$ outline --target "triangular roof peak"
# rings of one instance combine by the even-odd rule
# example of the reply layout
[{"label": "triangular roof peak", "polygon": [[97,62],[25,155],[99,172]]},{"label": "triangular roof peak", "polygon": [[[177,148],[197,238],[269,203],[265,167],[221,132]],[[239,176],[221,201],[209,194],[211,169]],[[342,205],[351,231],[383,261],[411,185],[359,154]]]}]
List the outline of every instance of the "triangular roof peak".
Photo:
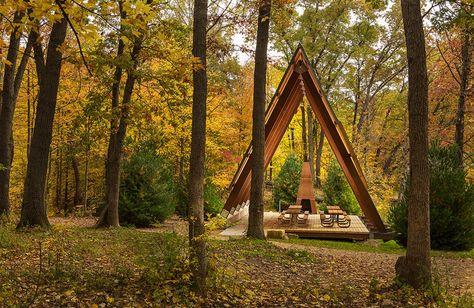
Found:
[{"label": "triangular roof peak", "polygon": [[[372,223],[379,232],[386,232],[385,227],[369,194],[366,181],[359,163],[345,131],[332,109],[324,94],[319,81],[304,50],[303,46],[299,44],[279,85],[265,113],[265,155],[264,160],[266,169],[302,100],[305,95],[309,103],[354,193],[364,214]],[[226,217],[248,201],[250,196],[251,166],[252,148],[250,144],[229,187],[231,191],[221,214]]]}]

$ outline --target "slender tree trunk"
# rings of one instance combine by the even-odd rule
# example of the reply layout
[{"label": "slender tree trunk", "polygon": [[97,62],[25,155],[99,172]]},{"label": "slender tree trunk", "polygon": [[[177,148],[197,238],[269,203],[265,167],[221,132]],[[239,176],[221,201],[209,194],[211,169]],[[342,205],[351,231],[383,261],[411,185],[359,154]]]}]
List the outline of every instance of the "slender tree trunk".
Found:
[{"label": "slender tree trunk", "polygon": [[265,111],[266,89],[267,54],[269,35],[271,4],[271,0],[260,0],[256,44],[254,78],[253,111],[252,142],[252,156],[251,165],[252,169],[251,176],[251,187],[249,213],[249,218],[247,236],[254,238],[261,239],[265,238],[263,222],[264,210],[263,190],[264,178],[264,159],[265,137]]},{"label": "slender tree trunk", "polygon": [[67,21],[63,18],[54,23],[52,28],[47,51],[46,62],[44,62],[43,54],[41,44],[38,40],[34,41],[35,60],[38,72],[39,84],[39,96],[34,130],[31,143],[30,155],[28,161],[26,177],[25,181],[21,216],[18,228],[37,225],[46,228],[50,227],[46,211],[45,196],[45,189],[49,155],[58,90],[62,60],[62,54],[60,47],[65,41],[67,26]]},{"label": "slender tree trunk", "polygon": [[[18,68],[16,67],[20,44],[21,31],[19,26],[15,26],[11,33],[6,59],[9,63],[5,66],[3,82],[3,87],[1,95],[2,101],[0,112],[0,217],[4,214],[8,215],[10,209],[9,196],[9,188],[10,176],[13,158],[13,118],[20,86],[28,60],[31,49],[31,41],[28,42]],[[13,23],[19,24],[24,15],[24,12],[15,12]]]},{"label": "slender tree trunk", "polygon": [[472,34],[466,26],[463,30],[462,36],[461,59],[461,71],[460,90],[457,109],[456,118],[455,143],[457,144],[460,161],[461,163],[463,162],[464,142],[464,121],[466,105],[465,103],[469,85],[468,86],[469,81],[471,66],[471,46]]},{"label": "slender tree trunk", "polygon": [[65,186],[64,193],[63,206],[62,206],[65,218],[68,215],[69,211],[69,205],[68,207],[69,201],[69,165],[67,162],[67,158],[66,161],[65,166],[66,164],[65,173]]},{"label": "slender tree trunk", "polygon": [[90,152],[90,117],[88,116],[86,124],[86,134],[87,136],[86,153],[85,171],[84,178],[84,209],[85,213],[87,211],[88,203],[88,190],[89,172]]},{"label": "slender tree trunk", "polygon": [[294,152],[295,148],[295,142],[294,129],[292,126],[290,129],[291,144],[291,148]]},{"label": "slender tree trunk", "polygon": [[193,36],[193,56],[199,60],[199,64],[193,67],[193,96],[192,119],[192,129],[189,182],[189,195],[190,201],[188,210],[189,216],[189,241],[191,250],[192,270],[195,287],[201,295],[205,295],[206,291],[207,262],[206,257],[206,244],[203,236],[205,231],[204,220],[204,190],[205,168],[206,123],[207,81],[207,54],[206,33],[208,18],[208,0],[194,0],[194,7]]},{"label": "slender tree trunk", "polygon": [[75,155],[72,160],[72,165],[74,173],[75,189],[74,202],[74,206],[83,205],[84,205],[84,195],[80,179],[79,163],[77,158]]},{"label": "slender tree trunk", "polygon": [[[120,123],[117,131],[112,131],[110,138],[108,150],[108,155],[106,167],[106,199],[107,205],[98,222],[98,226],[107,227],[116,227],[120,226],[118,209],[119,201],[120,175],[122,161],[123,147],[128,121],[128,112],[134,85],[136,78],[135,74],[136,64],[135,67],[128,72],[127,78],[124,89],[121,114],[119,119]],[[141,47],[141,43],[136,44],[132,53],[132,60],[137,58]]]},{"label": "slender tree trunk", "polygon": [[27,74],[27,157],[29,157],[30,149],[31,136],[32,118],[31,94],[30,85],[31,87],[30,80],[30,71],[28,67]]},{"label": "slender tree trunk", "polygon": [[310,170],[312,178],[314,179],[314,158],[315,150],[314,137],[314,133],[312,110],[310,106],[308,104],[307,109],[307,113],[308,133],[308,154],[310,165]]},{"label": "slender tree trunk", "polygon": [[62,152],[60,148],[59,141],[58,142],[58,143],[56,151],[56,202],[55,202],[57,214],[61,212],[62,186]]},{"label": "slender tree trunk", "polygon": [[[114,77],[112,87],[112,116],[110,126],[110,134],[107,154],[106,167],[106,182],[105,186],[106,190],[106,204],[101,214],[97,223],[97,227],[118,227],[119,225],[118,207],[119,195],[119,185],[117,182],[117,178],[119,181],[120,170],[115,167],[120,165],[121,154],[122,154],[117,141],[117,134],[121,116],[120,113],[122,112],[119,107],[120,103],[120,86],[123,70],[119,63],[115,68]],[[119,59],[123,56],[125,48],[124,40],[119,39],[116,59]],[[119,9],[122,21],[127,17],[123,7],[122,1],[119,1]],[[120,30],[125,31],[124,25],[122,23]]]},{"label": "slender tree trunk", "polygon": [[[119,213],[118,209],[119,205],[120,174],[121,170],[123,145],[125,138],[127,129],[129,110],[135,82],[137,77],[136,72],[138,64],[138,60],[142,46],[143,38],[143,34],[135,38],[131,54],[132,63],[131,67],[127,69],[127,77],[124,88],[121,106],[118,109],[119,101],[120,83],[122,74],[122,70],[118,65],[116,68],[112,90],[112,110],[116,113],[111,122],[111,129],[106,166],[106,206],[102,212],[98,221],[97,226],[102,227],[119,227]],[[120,38],[118,47],[117,58],[124,54],[124,42]],[[119,5],[122,20],[127,17],[123,10],[121,1]],[[152,0],[148,0],[146,4],[151,4]]]},{"label": "slender tree trunk", "polygon": [[306,115],[304,103],[303,103],[300,108],[301,108],[302,122],[302,133],[303,151],[303,159],[305,162],[308,161],[307,146],[306,127]]},{"label": "slender tree trunk", "polygon": [[321,176],[321,165],[322,157],[324,142],[325,135],[321,128],[316,154],[316,171],[315,169],[316,177],[316,185],[319,189],[322,185]]},{"label": "slender tree trunk", "polygon": [[416,288],[428,286],[431,282],[430,238],[429,193],[428,130],[428,83],[426,63],[425,42],[422,19],[419,0],[402,0],[402,14],[405,32],[408,63],[408,75],[409,87],[408,94],[410,157],[410,182],[408,200],[408,233],[406,257],[400,257],[396,264],[396,271],[400,278]]}]

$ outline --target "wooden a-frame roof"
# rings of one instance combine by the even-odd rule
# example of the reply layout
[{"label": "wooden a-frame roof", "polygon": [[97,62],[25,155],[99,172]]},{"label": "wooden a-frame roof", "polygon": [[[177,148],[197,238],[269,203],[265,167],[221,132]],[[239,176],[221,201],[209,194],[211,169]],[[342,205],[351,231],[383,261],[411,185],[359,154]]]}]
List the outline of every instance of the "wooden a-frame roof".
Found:
[{"label": "wooden a-frame roof", "polygon": [[[270,162],[304,96],[306,97],[348,181],[355,195],[364,214],[379,232],[386,232],[385,226],[369,194],[367,184],[359,163],[345,131],[335,115],[322,90],[319,82],[301,45],[299,45],[265,113],[265,148],[264,161],[266,169]],[[234,212],[237,207],[249,200],[250,196],[251,170],[252,148],[250,144],[230,185],[230,193],[221,215],[225,217]]]}]

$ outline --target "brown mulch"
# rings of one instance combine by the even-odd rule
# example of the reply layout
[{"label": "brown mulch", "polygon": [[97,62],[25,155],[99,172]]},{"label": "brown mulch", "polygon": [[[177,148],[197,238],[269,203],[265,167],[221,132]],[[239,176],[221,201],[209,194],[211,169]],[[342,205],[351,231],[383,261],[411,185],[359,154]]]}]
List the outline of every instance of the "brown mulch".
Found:
[{"label": "brown mulch", "polygon": [[[324,285],[356,285],[363,288],[368,287],[371,279],[377,279],[379,283],[393,281],[395,274],[395,263],[399,255],[395,254],[354,251],[334,249],[280,242],[273,242],[274,245],[286,249],[296,249],[308,251],[318,259],[321,260],[320,268],[320,272],[326,274],[320,276],[320,282]],[[469,258],[459,258],[459,259],[440,257],[434,257],[432,260],[434,276],[443,284],[449,286],[450,291],[461,294],[469,293],[474,295],[474,260]]]}]

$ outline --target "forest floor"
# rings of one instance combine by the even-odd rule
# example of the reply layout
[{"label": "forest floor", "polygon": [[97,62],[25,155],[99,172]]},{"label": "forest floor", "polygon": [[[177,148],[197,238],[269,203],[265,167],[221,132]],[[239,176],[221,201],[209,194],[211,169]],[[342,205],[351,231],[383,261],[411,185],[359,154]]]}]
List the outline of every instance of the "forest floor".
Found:
[{"label": "forest floor", "polygon": [[416,291],[395,281],[394,264],[400,252],[399,248],[374,242],[364,244],[308,240],[276,241],[269,242],[240,239],[221,240],[209,238],[209,263],[208,296],[204,302],[192,294],[189,265],[187,257],[186,225],[175,219],[155,228],[146,230],[129,228],[97,230],[92,227],[94,220],[79,218],[53,218],[51,232],[36,230],[17,232],[12,225],[0,227],[0,307],[141,307],[186,306],[233,307],[251,306],[330,307],[473,307],[474,259],[471,253],[434,253],[433,261],[435,282],[432,288],[424,291]]}]

